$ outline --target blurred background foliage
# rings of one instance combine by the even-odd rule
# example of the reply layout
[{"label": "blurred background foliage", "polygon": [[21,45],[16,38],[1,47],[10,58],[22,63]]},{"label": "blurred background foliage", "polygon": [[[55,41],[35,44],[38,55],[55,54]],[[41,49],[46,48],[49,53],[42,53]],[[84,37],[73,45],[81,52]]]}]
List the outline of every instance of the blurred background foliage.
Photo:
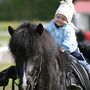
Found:
[{"label": "blurred background foliage", "polygon": [[60,0],[0,0],[0,19],[1,21],[6,20],[4,21],[9,20],[7,21],[16,20],[28,20],[26,19],[31,20],[37,20],[46,21],[51,20],[54,16],[55,12],[59,5]]}]

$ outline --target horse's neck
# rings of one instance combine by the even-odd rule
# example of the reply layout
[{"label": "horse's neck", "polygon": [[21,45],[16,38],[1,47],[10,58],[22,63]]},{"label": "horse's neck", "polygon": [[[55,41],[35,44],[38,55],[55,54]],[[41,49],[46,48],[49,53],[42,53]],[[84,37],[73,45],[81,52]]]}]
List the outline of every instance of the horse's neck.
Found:
[{"label": "horse's neck", "polygon": [[40,78],[38,83],[38,87],[39,89],[37,90],[65,90],[65,87],[64,84],[65,86],[64,81],[65,77],[64,76],[65,73],[61,72],[63,71],[60,71],[59,65],[56,59],[52,60],[53,59],[48,59],[50,60],[46,63],[44,63],[42,71],[40,75]]}]

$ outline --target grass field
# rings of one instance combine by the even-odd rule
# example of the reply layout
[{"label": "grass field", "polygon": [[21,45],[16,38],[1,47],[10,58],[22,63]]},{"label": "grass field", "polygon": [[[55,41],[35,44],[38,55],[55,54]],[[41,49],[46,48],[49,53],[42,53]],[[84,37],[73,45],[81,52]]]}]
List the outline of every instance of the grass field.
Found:
[{"label": "grass field", "polygon": [[6,42],[10,39],[10,36],[6,35],[1,36],[0,34],[0,40]]},{"label": "grass field", "polygon": [[11,22],[7,21],[5,22],[0,22],[0,31],[3,32],[3,31],[7,32],[8,28],[8,26],[13,26],[11,27],[16,28],[20,23],[21,22],[13,21],[9,21]]},{"label": "grass field", "polygon": [[11,63],[9,64],[3,63],[1,64],[0,65],[0,71],[1,71],[7,68],[12,65],[15,65]]},{"label": "grass field", "polygon": [[10,37],[9,33],[8,32],[8,26],[13,26],[11,27],[16,28],[20,23],[21,22],[13,21],[10,22],[8,21],[4,22],[0,22],[0,47],[4,45],[8,45],[8,44]]},{"label": "grass field", "polygon": [[[11,27],[15,28],[20,25],[23,21],[6,21],[4,22],[0,22],[0,31],[3,32],[3,31],[7,32],[8,28],[8,26],[13,26]],[[40,23],[46,23],[48,22],[36,21],[30,21],[37,24]]]}]

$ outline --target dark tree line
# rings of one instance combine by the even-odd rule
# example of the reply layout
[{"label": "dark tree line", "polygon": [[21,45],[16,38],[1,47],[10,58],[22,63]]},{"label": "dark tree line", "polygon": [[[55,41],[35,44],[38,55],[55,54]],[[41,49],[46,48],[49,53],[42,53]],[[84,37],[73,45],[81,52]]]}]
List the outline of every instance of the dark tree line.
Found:
[{"label": "dark tree line", "polygon": [[0,0],[0,20],[27,20],[25,19],[32,20],[49,20],[53,18],[56,10],[58,8],[60,0]]}]

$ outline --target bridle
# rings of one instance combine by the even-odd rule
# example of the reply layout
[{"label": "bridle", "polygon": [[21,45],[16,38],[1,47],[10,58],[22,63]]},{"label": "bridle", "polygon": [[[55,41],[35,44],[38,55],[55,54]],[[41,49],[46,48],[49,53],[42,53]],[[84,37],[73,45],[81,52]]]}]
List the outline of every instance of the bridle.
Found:
[{"label": "bridle", "polygon": [[26,90],[34,90],[35,89],[39,79],[41,71],[42,63],[42,55],[40,55],[40,62],[39,69],[38,69],[36,74],[33,75],[35,76],[29,76],[29,81],[27,77],[28,84],[27,82],[27,85]]},{"label": "bridle", "polygon": [[32,80],[32,89],[31,90],[35,89],[36,86],[38,82],[40,75],[41,71],[42,67],[41,69],[42,65],[42,55],[40,55],[40,63],[39,70],[37,74],[37,76],[36,74]]}]

